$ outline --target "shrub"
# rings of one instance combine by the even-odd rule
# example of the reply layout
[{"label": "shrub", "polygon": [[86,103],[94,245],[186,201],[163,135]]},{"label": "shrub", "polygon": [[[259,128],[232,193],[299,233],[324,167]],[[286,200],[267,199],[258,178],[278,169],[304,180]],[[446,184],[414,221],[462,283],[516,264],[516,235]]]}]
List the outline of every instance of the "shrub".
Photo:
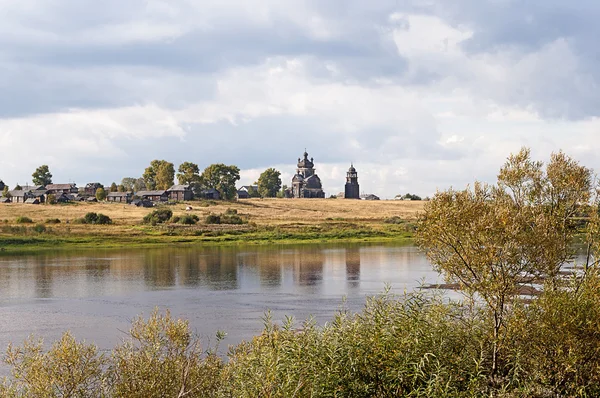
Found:
[{"label": "shrub", "polygon": [[57,204],[56,194],[49,194],[47,197],[47,198],[46,202],[51,205]]},{"label": "shrub", "polygon": [[210,214],[206,216],[205,221],[206,224],[220,224],[221,222],[221,217],[218,215],[212,214]]},{"label": "shrub", "polygon": [[384,223],[391,224],[404,224],[405,222],[403,219],[398,216],[393,216],[389,218],[385,218]]},{"label": "shrub", "polygon": [[45,233],[47,230],[46,226],[45,226],[42,224],[38,224],[33,227],[33,231],[40,234],[43,233]]},{"label": "shrub", "polygon": [[245,222],[240,216],[236,215],[230,215],[224,214],[226,215],[221,215],[220,220],[221,224],[244,224]]},{"label": "shrub", "polygon": [[16,218],[16,223],[22,224],[26,224],[33,223],[33,221],[31,218],[24,216],[20,216]]},{"label": "shrub", "polygon": [[154,211],[148,214],[143,218],[143,222],[147,224],[156,225],[156,224],[168,222],[173,216],[172,210],[164,208],[154,210]]},{"label": "shrub", "polygon": [[179,218],[178,223],[185,225],[192,225],[196,224],[199,220],[198,216],[196,215],[184,215]]},{"label": "shrub", "polygon": [[89,212],[83,218],[72,221],[77,224],[103,225],[112,224],[112,220],[107,216],[101,213]]},{"label": "shrub", "polygon": [[61,223],[60,219],[56,218],[52,218],[54,219],[48,219],[44,222],[47,224],[59,224]]},{"label": "shrub", "polygon": [[238,211],[236,209],[228,208],[225,212],[224,214],[227,215],[237,215],[238,213]]}]

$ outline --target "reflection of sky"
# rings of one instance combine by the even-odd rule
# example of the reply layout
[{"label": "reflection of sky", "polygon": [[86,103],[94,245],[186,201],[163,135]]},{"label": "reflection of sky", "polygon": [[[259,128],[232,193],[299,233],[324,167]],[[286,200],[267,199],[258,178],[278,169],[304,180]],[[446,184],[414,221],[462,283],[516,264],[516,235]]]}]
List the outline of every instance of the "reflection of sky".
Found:
[{"label": "reflection of sky", "polygon": [[77,337],[97,342],[103,349],[113,346],[122,335],[118,330],[127,330],[131,319],[141,313],[148,315],[154,307],[169,308],[175,315],[190,319],[191,325],[202,335],[213,335],[216,330],[225,330],[229,335],[228,343],[234,343],[260,332],[262,315],[270,308],[278,321],[288,314],[302,320],[313,314],[321,322],[329,320],[345,298],[347,307],[358,312],[364,304],[365,296],[381,293],[387,284],[397,293],[417,287],[422,279],[433,283],[439,279],[421,253],[411,246],[337,245],[302,245],[304,246],[180,248],[118,251],[83,252],[0,258],[0,346],[5,346],[10,341],[19,342],[32,332],[52,340],[65,330],[72,330]]}]

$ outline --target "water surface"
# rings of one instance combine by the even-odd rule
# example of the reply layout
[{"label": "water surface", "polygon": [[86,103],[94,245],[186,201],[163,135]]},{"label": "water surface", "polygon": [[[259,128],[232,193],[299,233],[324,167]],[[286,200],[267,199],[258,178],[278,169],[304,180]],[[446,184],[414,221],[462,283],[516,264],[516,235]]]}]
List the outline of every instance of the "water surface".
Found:
[{"label": "water surface", "polygon": [[0,350],[10,342],[21,343],[31,332],[51,342],[68,329],[78,338],[96,343],[103,349],[110,349],[123,338],[133,318],[140,314],[148,315],[155,307],[169,308],[175,316],[189,319],[191,326],[201,335],[214,341],[216,330],[224,330],[228,335],[224,345],[235,344],[260,332],[265,311],[270,310],[275,320],[281,320],[287,314],[301,321],[312,315],[321,323],[328,321],[340,307],[345,296],[348,309],[359,311],[364,304],[366,296],[381,293],[387,284],[398,293],[418,287],[421,282],[434,283],[440,280],[425,258],[414,246],[359,244],[328,245],[160,248],[156,249],[112,250],[48,253],[15,257],[0,257]]}]

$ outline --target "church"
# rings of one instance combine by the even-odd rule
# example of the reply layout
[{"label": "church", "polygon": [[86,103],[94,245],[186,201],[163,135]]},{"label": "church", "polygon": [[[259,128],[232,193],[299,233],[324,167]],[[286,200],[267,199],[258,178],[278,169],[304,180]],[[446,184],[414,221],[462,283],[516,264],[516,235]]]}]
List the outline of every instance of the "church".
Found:
[{"label": "church", "polygon": [[325,194],[322,188],[321,180],[315,172],[314,163],[314,158],[308,159],[308,153],[305,151],[302,158],[298,158],[297,170],[292,180],[292,187],[290,192],[288,192],[289,197],[298,198],[325,198]]}]

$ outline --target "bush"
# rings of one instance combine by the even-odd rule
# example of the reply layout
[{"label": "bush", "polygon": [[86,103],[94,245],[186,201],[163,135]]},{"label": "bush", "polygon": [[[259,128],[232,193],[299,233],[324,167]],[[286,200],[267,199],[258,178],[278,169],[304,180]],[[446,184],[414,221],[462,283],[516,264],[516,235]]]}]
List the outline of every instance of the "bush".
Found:
[{"label": "bush", "polygon": [[55,194],[49,194],[47,197],[47,198],[46,202],[51,205],[57,204],[57,199]]},{"label": "bush", "polygon": [[60,219],[56,218],[52,218],[54,219],[48,219],[44,222],[47,224],[59,224],[61,223]]},{"label": "bush", "polygon": [[224,214],[227,215],[237,215],[238,213],[238,211],[236,209],[228,208],[225,212]]},{"label": "bush", "polygon": [[16,223],[21,224],[28,224],[33,223],[33,220],[31,218],[24,216],[20,216],[16,218]]},{"label": "bush", "polygon": [[47,230],[46,226],[45,226],[42,224],[38,224],[33,227],[33,231],[40,234],[43,233],[45,233]]},{"label": "bush", "polygon": [[104,225],[112,224],[112,220],[107,216],[101,213],[89,212],[83,218],[74,220],[73,223],[78,224]]},{"label": "bush", "polygon": [[392,216],[394,217],[386,218],[384,221],[384,223],[391,224],[404,224],[405,222],[403,219],[398,216]]},{"label": "bush", "polygon": [[221,215],[220,220],[221,224],[244,224],[245,222],[240,216],[236,215],[228,215],[224,214],[226,215]]},{"label": "bush", "polygon": [[195,225],[199,220],[198,216],[196,215],[184,215],[180,217],[178,221],[179,224],[188,225]]},{"label": "bush", "polygon": [[167,222],[174,216],[172,210],[164,208],[154,210],[154,211],[146,215],[143,219],[143,223],[154,225]]},{"label": "bush", "polygon": [[221,217],[218,215],[212,214],[210,214],[206,216],[205,221],[206,224],[220,224],[221,222]]}]

